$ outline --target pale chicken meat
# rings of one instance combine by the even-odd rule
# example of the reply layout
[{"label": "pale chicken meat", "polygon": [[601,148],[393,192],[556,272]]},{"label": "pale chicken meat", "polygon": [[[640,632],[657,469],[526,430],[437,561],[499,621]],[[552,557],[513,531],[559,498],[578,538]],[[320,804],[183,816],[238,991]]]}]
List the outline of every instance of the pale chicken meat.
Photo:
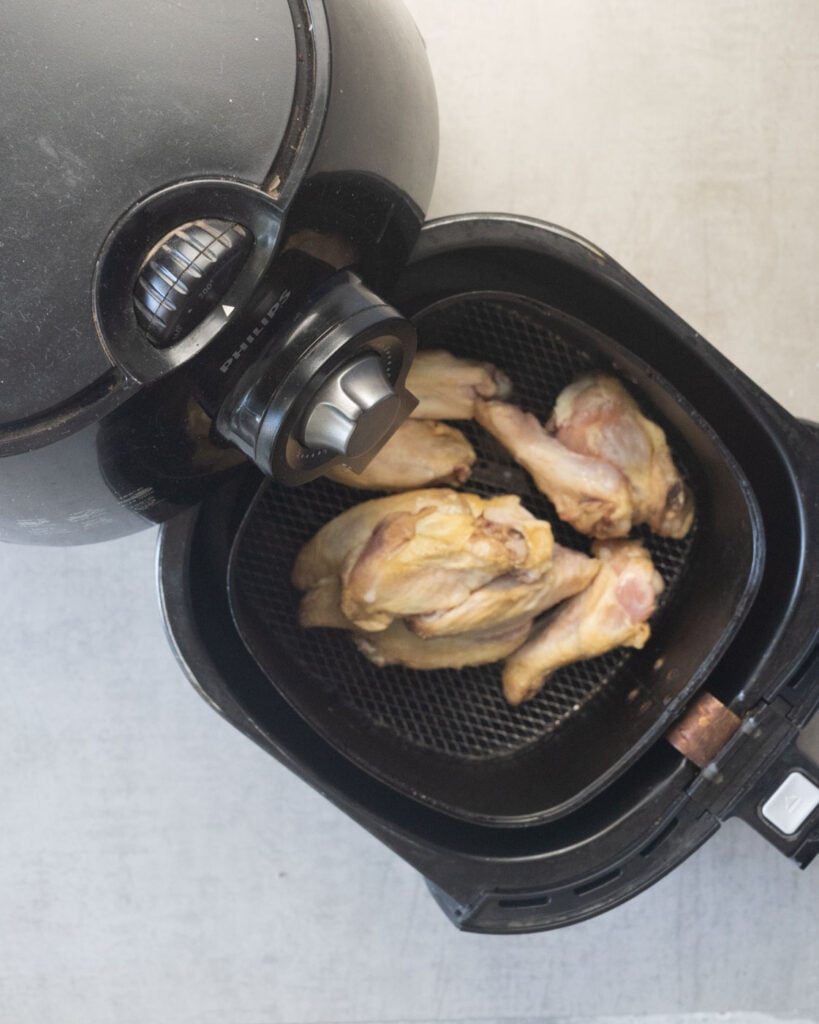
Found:
[{"label": "pale chicken meat", "polygon": [[663,588],[663,582],[641,542],[629,540],[595,541],[591,549],[600,563],[599,571],[588,587],[556,610],[541,629],[507,659],[503,672],[503,691],[508,702],[516,706],[539,693],[550,673],[570,663],[599,656],[620,646],[642,648],[651,634],[647,621],[656,610],[656,600]]},{"label": "pale chicken meat", "polygon": [[299,607],[299,624],[305,628],[318,628],[353,629],[353,625],[341,610],[341,583],[337,574],[321,580],[303,594]]},{"label": "pale chicken meat", "polygon": [[408,628],[421,637],[452,636],[489,627],[509,627],[525,620],[530,620],[586,588],[597,573],[600,562],[579,552],[555,544],[552,559],[544,572],[506,573],[473,592],[466,600],[451,609],[411,617],[405,620]]},{"label": "pale chicken meat", "polygon": [[406,387],[418,400],[418,404],[411,414],[413,419],[456,420],[473,418],[476,399],[508,398],[512,390],[511,381],[505,373],[490,363],[456,357],[444,350],[422,350],[417,353],[407,376]]},{"label": "pale chicken meat", "polygon": [[360,629],[371,631],[386,629],[394,618],[451,608],[466,600],[473,591],[508,571],[544,570],[552,557],[553,541],[551,526],[525,511],[516,495],[483,499],[473,494],[460,494],[464,507],[455,510],[447,498],[442,503],[433,498],[415,511],[395,511],[380,519],[361,548],[350,551],[341,569],[341,610]]},{"label": "pale chicken meat", "polygon": [[378,666],[398,664],[417,669],[459,668],[499,661],[524,643],[532,624],[532,616],[501,625],[487,624],[483,630],[475,630],[466,634],[423,639],[409,630],[402,620],[395,619],[386,630],[368,633],[354,630],[353,624],[341,611],[341,583],[336,576],[322,581],[303,596],[299,613],[299,623],[304,627],[323,627],[353,631],[353,641],[360,652]]},{"label": "pale chicken meat", "polygon": [[402,424],[360,474],[343,465],[335,466],[325,474],[329,479],[353,488],[375,490],[407,490],[439,484],[461,485],[467,481],[476,458],[475,451],[462,433],[454,427],[436,421],[409,419]]},{"label": "pale chicken meat", "polygon": [[442,510],[448,508],[461,512],[470,509],[463,495],[453,490],[444,488],[430,488],[367,500],[348,509],[324,525],[298,553],[292,572],[292,582],[300,591],[308,590],[321,580],[338,573],[350,552],[361,548],[377,525],[385,516],[400,511],[415,512],[431,504]]},{"label": "pale chicken meat", "polygon": [[515,460],[530,473],[537,488],[552,501],[559,517],[580,532],[600,538],[627,536],[632,524],[633,506],[627,481],[619,470],[604,460],[572,451],[550,435],[534,415],[525,412],[513,405],[497,401],[477,401],[475,419],[506,448]]},{"label": "pale chicken meat", "polygon": [[[551,527],[524,509],[515,495],[488,499],[443,488],[410,492],[368,501],[349,509],[324,526],[299,552],[292,573],[293,584],[305,593],[301,607],[302,625],[346,625],[366,630],[384,630],[394,618],[452,607],[466,599],[471,592],[498,576],[514,571],[542,574],[551,561],[554,544]],[[347,620],[336,623],[336,607]],[[333,586],[339,587],[339,599],[334,598]]]},{"label": "pale chicken meat", "polygon": [[591,374],[581,378],[563,390],[557,400],[548,428],[560,444],[579,455],[601,459],[621,472],[628,484],[632,505],[632,525],[646,524],[657,534],[678,539],[686,536],[692,524],[694,513],[693,498],[673,461],[663,429],[643,415],[634,399],[617,379],[601,374]]},{"label": "pale chicken meat", "polygon": [[424,639],[411,632],[402,621],[396,620],[386,630],[376,633],[358,633],[353,635],[353,641],[360,652],[377,666],[402,665],[413,669],[426,670],[447,668],[458,669],[469,666],[482,665],[498,661],[511,653],[525,641],[531,627],[531,618],[512,625],[493,627],[473,633]]},{"label": "pale chicken meat", "polygon": [[[563,390],[547,425],[506,401],[512,389],[507,376],[491,364],[457,358],[442,350],[418,354],[406,385],[420,399],[418,407],[361,475],[339,466],[327,475],[351,487],[402,491],[355,505],[321,528],[297,555],[291,579],[302,594],[298,617],[301,626],[347,630],[358,650],[376,665],[399,665],[425,670],[483,665],[506,659],[502,674],[504,696],[514,706],[534,697],[554,671],[570,663],[597,657],[620,646],[642,648],[650,636],[649,623],[664,584],[641,542],[624,539],[634,526],[645,524],[662,536],[681,538],[690,530],[695,512],[692,496],[673,461],[663,429],[645,417],[624,386],[604,374],[589,374]],[[437,420],[473,418],[502,444],[552,502],[560,518],[594,539],[591,557],[555,544],[550,526],[529,513],[514,494],[486,499],[437,484],[461,485],[469,478],[477,455],[461,432]]]}]

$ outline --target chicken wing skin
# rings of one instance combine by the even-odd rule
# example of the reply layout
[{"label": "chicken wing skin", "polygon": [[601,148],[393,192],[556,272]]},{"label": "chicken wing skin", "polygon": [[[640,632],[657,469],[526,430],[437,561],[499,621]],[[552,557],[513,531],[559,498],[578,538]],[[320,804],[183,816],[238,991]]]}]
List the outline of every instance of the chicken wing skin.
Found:
[{"label": "chicken wing skin", "polygon": [[586,588],[597,573],[600,562],[581,553],[555,544],[551,563],[543,573],[510,573],[495,579],[471,593],[465,601],[451,609],[408,618],[406,622],[409,629],[423,637],[450,636],[489,627],[509,627],[525,619],[531,619]]},{"label": "chicken wing skin", "polygon": [[319,581],[303,594],[299,608],[299,624],[305,628],[323,627],[353,630],[353,625],[341,611],[341,585],[338,576],[329,576]]},{"label": "chicken wing skin", "polygon": [[663,581],[655,569],[648,553],[639,541],[596,541],[591,550],[600,561],[599,571],[588,588],[569,600],[548,619],[544,627],[507,659],[503,672],[503,690],[508,703],[515,705],[532,698],[539,692],[548,676],[557,669],[573,662],[599,656],[619,646],[643,648],[651,632],[646,620],[655,612],[657,595],[663,590]]},{"label": "chicken wing skin", "polygon": [[497,661],[511,653],[525,641],[531,627],[532,619],[528,619],[509,626],[494,628],[469,634],[424,639],[411,632],[402,621],[396,620],[386,630],[376,633],[358,633],[353,636],[354,643],[361,653],[379,667],[396,664],[422,670],[446,668],[460,669],[467,666],[482,665]]},{"label": "chicken wing skin", "polygon": [[627,481],[618,469],[601,459],[571,451],[549,433],[532,414],[525,413],[516,406],[498,401],[480,401],[475,402],[475,419],[508,450],[514,459],[530,473],[538,489],[552,501],[559,517],[580,532],[599,538],[627,536],[632,524],[633,505]]},{"label": "chicken wing skin", "polygon": [[467,508],[459,511],[431,500],[417,511],[395,511],[380,520],[360,550],[351,551],[341,570],[342,593],[341,610],[360,629],[371,631],[386,629],[394,618],[451,608],[463,602],[473,591],[510,570],[544,570],[552,557],[553,539],[550,524],[538,520],[522,507],[517,496],[503,496],[485,499],[472,494],[460,494]]},{"label": "chicken wing skin", "polygon": [[361,473],[357,473],[345,466],[335,466],[325,474],[329,479],[353,488],[376,490],[407,490],[439,484],[461,485],[467,481],[476,458],[475,450],[460,431],[446,424],[431,420],[410,419],[406,420]]},{"label": "chicken wing skin", "polygon": [[444,350],[423,350],[418,352],[411,366],[406,382],[407,389],[418,399],[418,404],[411,414],[413,419],[473,419],[476,398],[507,398],[511,394],[512,384],[507,375],[490,363],[458,358]]},{"label": "chicken wing skin", "polygon": [[323,578],[337,574],[351,551],[361,548],[379,522],[389,514],[400,511],[415,512],[432,504],[441,510],[449,508],[456,512],[467,512],[471,507],[463,495],[448,488],[430,488],[368,500],[351,507],[323,526],[302,548],[296,558],[291,576],[293,584],[300,590],[308,590]]},{"label": "chicken wing skin", "polygon": [[547,427],[561,444],[575,453],[602,459],[621,471],[629,485],[633,508],[632,521],[635,526],[645,522],[656,534],[679,539],[688,533],[694,517],[693,498],[673,461],[663,429],[643,416],[633,398],[617,379],[601,374],[590,374],[579,379],[563,390],[557,400],[552,417]]},{"label": "chicken wing skin", "polygon": [[[501,660],[524,642],[532,625],[532,616],[502,625],[487,625],[485,629],[461,635],[423,639],[411,632],[401,620],[396,620],[385,630],[375,633],[354,632],[353,640],[360,652],[378,666],[398,664],[417,669],[458,668]],[[338,628],[352,630],[353,626],[340,609],[341,591],[340,580],[331,577],[322,581],[303,596],[299,618],[302,627]]]}]

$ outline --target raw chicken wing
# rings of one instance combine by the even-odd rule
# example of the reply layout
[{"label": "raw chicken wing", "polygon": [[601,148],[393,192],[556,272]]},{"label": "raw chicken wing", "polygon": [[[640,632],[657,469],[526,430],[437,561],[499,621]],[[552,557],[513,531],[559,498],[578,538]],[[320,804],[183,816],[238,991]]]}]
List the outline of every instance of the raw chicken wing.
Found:
[{"label": "raw chicken wing", "polygon": [[432,498],[416,511],[396,511],[381,518],[360,550],[352,549],[341,570],[342,593],[341,610],[358,628],[372,632],[385,629],[394,618],[451,608],[463,602],[473,591],[510,570],[544,570],[552,556],[553,542],[551,527],[522,508],[518,496],[503,496],[484,500],[473,494],[460,494],[465,507],[455,511],[446,497],[441,503]]},{"label": "raw chicken wing", "polygon": [[638,541],[622,541],[595,542],[592,550],[601,563],[598,573],[588,588],[571,599],[551,616],[545,626],[507,660],[503,673],[504,695],[509,703],[517,704],[530,699],[541,689],[548,675],[563,666],[579,660],[596,657],[619,646],[642,648],[651,633],[646,621],[655,611],[657,595],[663,590],[663,581],[655,569],[648,553]]},{"label": "raw chicken wing", "polygon": [[[377,666],[402,665],[412,669],[461,669],[468,665],[486,665],[491,662],[497,662],[522,644],[531,629],[532,616],[514,622],[496,626],[490,623],[483,629],[459,636],[436,637],[427,641],[413,633],[397,618],[387,629],[377,633],[353,633],[353,641],[360,652]],[[337,577],[331,577],[318,584],[304,595],[299,610],[299,624],[304,627],[317,627],[352,630],[353,625],[341,609],[341,584]]]},{"label": "raw chicken wing", "polygon": [[[397,619],[385,630],[375,633],[354,632],[353,639],[360,652],[376,665],[400,664],[417,669],[458,668],[498,661],[513,651],[525,641],[532,624],[532,615],[501,625],[489,624],[483,629],[460,635],[424,639],[409,631],[404,623]],[[340,609],[341,586],[337,576],[323,581],[304,595],[300,608],[299,621],[303,627],[338,628],[352,630],[353,626]]]},{"label": "raw chicken wing", "polygon": [[431,488],[372,499],[353,506],[324,525],[300,550],[292,570],[292,582],[300,590],[307,590],[326,577],[338,574],[350,552],[361,548],[377,525],[388,514],[400,511],[415,512],[432,504],[441,510],[450,508],[454,511],[468,511],[470,507],[463,495],[451,489]]},{"label": "raw chicken wing", "polygon": [[643,416],[633,398],[616,379],[599,373],[582,377],[564,390],[558,398],[548,427],[559,443],[577,454],[605,460],[623,474],[629,486],[633,508],[632,521],[634,525],[645,523],[658,535],[676,538],[683,538],[691,527],[694,512],[693,499],[672,459],[664,433],[660,427]]},{"label": "raw chicken wing", "polygon": [[555,544],[552,561],[544,573],[510,573],[499,577],[473,592],[465,601],[451,609],[412,617],[406,620],[407,626],[418,635],[424,637],[450,636],[491,626],[496,627],[513,625],[527,619],[531,621],[536,616],[587,587],[599,569],[599,562],[581,553]]},{"label": "raw chicken wing", "polygon": [[460,431],[446,424],[434,421],[410,419],[404,422],[360,474],[342,465],[335,466],[325,474],[330,479],[353,488],[377,490],[406,490],[438,484],[464,484],[469,477],[476,457],[474,449]]},{"label": "raw chicken wing", "polygon": [[511,626],[491,627],[484,631],[470,634],[423,639],[408,630],[402,621],[396,620],[386,630],[376,633],[361,633],[353,635],[354,642],[361,653],[378,666],[397,664],[424,670],[446,668],[458,669],[466,666],[487,664],[501,659],[512,652],[524,642],[531,627],[531,618]]},{"label": "raw chicken wing", "polygon": [[573,452],[549,434],[534,416],[508,403],[476,401],[475,419],[506,448],[517,462],[529,471],[538,489],[552,501],[559,517],[580,532],[601,538],[626,536],[631,528],[633,508],[628,484],[620,470],[601,459]]},{"label": "raw chicken wing", "polygon": [[409,371],[406,381],[407,388],[418,400],[418,404],[411,414],[413,419],[471,419],[474,414],[475,399],[480,398],[507,398],[511,393],[512,385],[505,373],[489,363],[468,359],[461,359],[444,350],[424,350],[418,352]]}]

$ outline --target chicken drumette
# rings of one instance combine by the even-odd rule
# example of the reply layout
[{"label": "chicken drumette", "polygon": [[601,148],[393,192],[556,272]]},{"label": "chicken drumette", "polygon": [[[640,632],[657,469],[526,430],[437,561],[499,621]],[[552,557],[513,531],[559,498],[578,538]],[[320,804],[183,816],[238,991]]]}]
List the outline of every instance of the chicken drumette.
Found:
[{"label": "chicken drumette", "polygon": [[584,589],[596,575],[599,567],[598,561],[571,549],[555,545],[552,558],[545,571],[511,572],[498,577],[470,594],[462,603],[448,610],[413,616],[405,620],[408,628],[421,637],[430,638],[456,635],[490,627],[509,627],[525,620],[531,621],[543,612]]},{"label": "chicken drumette", "polygon": [[511,625],[492,627],[471,633],[423,639],[409,630],[403,621],[396,620],[386,630],[376,633],[354,632],[353,641],[362,654],[379,667],[395,664],[422,670],[449,668],[457,669],[499,661],[520,646],[525,640],[531,628],[531,618]]},{"label": "chicken drumette", "polygon": [[353,488],[376,490],[405,490],[439,484],[464,484],[468,479],[476,457],[474,449],[460,431],[446,424],[434,421],[410,419],[402,424],[360,474],[342,465],[334,467],[325,474],[329,479]]},{"label": "chicken drumette", "polygon": [[577,454],[603,460],[620,471],[627,482],[632,503],[632,521],[634,525],[645,523],[658,535],[675,538],[683,538],[691,528],[694,512],[693,498],[673,461],[664,432],[659,426],[642,415],[636,402],[619,381],[603,374],[591,374],[581,378],[561,392],[547,427],[559,443]]},{"label": "chicken drumette", "polygon": [[364,630],[385,629],[394,618],[455,607],[490,580],[511,570],[542,570],[551,558],[553,542],[550,524],[539,521],[520,506],[519,498],[512,496],[484,500],[472,495],[462,495],[466,502],[463,511],[440,510],[434,502],[416,512],[397,512],[382,519],[359,552],[349,558],[342,569],[342,611],[355,625]]},{"label": "chicken drumette", "polygon": [[693,523],[693,499],[673,461],[662,429],[642,415],[634,400],[618,381],[602,375],[585,376],[564,390],[558,398],[553,415],[545,428],[532,416],[513,406],[499,401],[476,401],[475,419],[504,445],[517,462],[530,472],[538,489],[553,501],[559,517],[581,532],[601,539],[626,536],[633,526],[645,523],[657,534],[677,538],[685,536]]},{"label": "chicken drumette", "polygon": [[[522,508],[516,495],[485,499],[444,489],[432,489],[377,499],[352,508],[324,526],[300,552],[293,570],[293,582],[304,591],[299,614],[301,626],[348,629],[360,651],[377,665],[402,664],[418,669],[457,668],[500,660],[525,641],[537,610],[549,594],[574,592],[589,575],[593,560],[572,552],[561,552],[555,566],[551,527]],[[442,620],[441,635],[421,636],[407,627],[405,616],[420,616],[465,604],[459,628]],[[496,595],[479,590],[497,577],[520,581],[524,592],[511,588],[515,596],[515,615]]]},{"label": "chicken drumette", "polygon": [[[448,609],[460,604],[473,592],[496,577],[513,571],[542,573],[551,560],[553,545],[551,527],[522,508],[516,495],[485,499],[444,489],[433,489],[370,501],[345,512],[323,528],[301,551],[294,566],[293,581],[299,588],[308,592],[327,585],[328,578],[338,577],[341,587],[339,604],[343,615],[357,628],[370,631],[385,630],[395,618]],[[324,607],[320,597],[304,599]]]},{"label": "chicken drumette", "polygon": [[349,630],[359,651],[377,666],[399,664],[423,670],[481,665],[500,660],[524,643],[532,624],[531,616],[508,623],[499,624],[487,623],[484,628],[454,635],[435,636],[430,639],[423,638],[410,630],[404,621],[396,619],[385,630],[374,632],[356,630],[353,623],[341,612],[341,584],[338,577],[327,577],[305,594],[300,605],[299,622],[304,627],[323,627]]},{"label": "chicken drumette", "polygon": [[415,512],[433,504],[440,510],[464,511],[464,496],[448,488],[429,488],[372,499],[356,504],[324,525],[299,551],[292,572],[292,581],[299,590],[309,590],[323,579],[338,574],[344,562],[352,551],[360,549],[377,525],[386,515],[396,512]]},{"label": "chicken drumette", "polygon": [[473,418],[476,399],[508,398],[512,390],[511,381],[505,373],[490,363],[456,357],[444,350],[421,350],[415,357],[406,380],[407,389],[418,399],[418,404],[411,414],[414,419],[456,420]]},{"label": "chicken drumette", "polygon": [[663,589],[663,581],[655,569],[648,553],[638,540],[595,541],[592,548],[601,565],[589,587],[572,598],[549,618],[544,627],[508,658],[503,673],[504,696],[513,705],[535,697],[551,672],[573,662],[595,657],[621,646],[642,648],[651,633],[646,620],[655,612],[657,597]]},{"label": "chicken drumette", "polygon": [[513,405],[497,401],[481,402],[476,405],[476,420],[505,447],[519,464],[529,471],[538,489],[548,497],[555,506],[558,516],[580,532],[600,537],[624,536],[630,531],[632,520],[632,503],[627,483],[619,470],[602,460],[573,452],[549,434],[536,418]]}]

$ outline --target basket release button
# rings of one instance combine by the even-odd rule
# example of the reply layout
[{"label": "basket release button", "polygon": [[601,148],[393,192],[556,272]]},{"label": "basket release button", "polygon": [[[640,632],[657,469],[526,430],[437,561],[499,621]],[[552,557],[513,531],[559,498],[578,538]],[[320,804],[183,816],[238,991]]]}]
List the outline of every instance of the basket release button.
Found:
[{"label": "basket release button", "polygon": [[760,809],[763,818],[785,835],[793,835],[799,830],[819,804],[819,787],[799,771],[792,771],[776,790],[765,802]]}]

